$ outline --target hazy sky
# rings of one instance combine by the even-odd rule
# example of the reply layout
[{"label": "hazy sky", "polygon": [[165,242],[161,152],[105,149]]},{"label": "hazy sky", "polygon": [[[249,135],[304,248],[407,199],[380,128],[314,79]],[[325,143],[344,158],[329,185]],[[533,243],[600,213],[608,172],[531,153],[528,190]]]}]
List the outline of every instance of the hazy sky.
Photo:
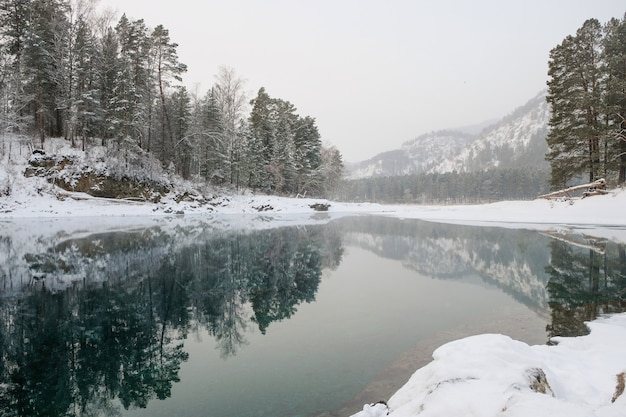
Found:
[{"label": "hazy sky", "polygon": [[101,8],[109,7],[134,19],[143,18],[150,28],[162,23],[169,30],[171,40],[179,44],[179,59],[190,67],[183,80],[190,89],[198,88],[201,96],[212,86],[219,66],[230,66],[244,79],[251,99],[264,86],[270,96],[290,101],[296,106],[300,115],[315,117],[324,141],[337,146],[346,161],[357,161],[369,158],[380,152],[398,148],[404,142],[429,131],[468,125],[504,116],[533,97],[545,87],[549,51],[581,26],[587,18],[598,18],[603,24],[613,17],[622,18],[626,10],[624,0],[262,0],[100,0]]}]

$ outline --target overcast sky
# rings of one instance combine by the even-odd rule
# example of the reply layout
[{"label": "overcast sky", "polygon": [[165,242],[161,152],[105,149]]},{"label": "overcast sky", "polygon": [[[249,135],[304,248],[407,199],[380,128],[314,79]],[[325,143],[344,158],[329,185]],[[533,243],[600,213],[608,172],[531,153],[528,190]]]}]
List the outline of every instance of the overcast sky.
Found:
[{"label": "overcast sky", "polygon": [[349,162],[367,159],[380,152],[399,148],[403,142],[430,131],[474,124],[504,116],[533,97],[545,87],[549,51],[581,26],[587,18],[598,18],[603,24],[613,17],[622,18],[626,10],[624,0],[260,0],[100,0],[101,8],[108,7],[133,19],[142,18],[151,29],[161,23],[169,30],[172,41],[178,43],[179,58],[189,69],[183,80],[190,90],[196,88],[202,96],[211,86],[220,65],[231,67],[246,81],[250,98],[254,98],[260,87],[264,87],[270,96],[290,101],[301,115],[314,117],[324,141],[336,146]]}]

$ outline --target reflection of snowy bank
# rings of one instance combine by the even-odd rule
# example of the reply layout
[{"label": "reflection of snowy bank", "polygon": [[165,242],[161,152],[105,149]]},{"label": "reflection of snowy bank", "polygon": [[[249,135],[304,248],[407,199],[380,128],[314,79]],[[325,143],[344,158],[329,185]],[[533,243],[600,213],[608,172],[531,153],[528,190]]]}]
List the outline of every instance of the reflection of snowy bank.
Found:
[{"label": "reflection of snowy bank", "polygon": [[41,287],[53,291],[63,290],[73,282],[81,282],[85,279],[91,282],[101,282],[120,277],[129,278],[128,270],[131,265],[136,276],[147,276],[152,271],[157,270],[162,259],[211,236],[215,237],[234,232],[245,234],[267,229],[296,225],[300,227],[327,224],[332,216],[320,214],[275,215],[270,219],[260,213],[243,215],[171,216],[145,216],[59,217],[0,219],[0,287],[4,295],[28,288]]},{"label": "reflection of snowy bank", "polygon": [[487,334],[470,337],[446,344],[436,350],[431,363],[415,372],[408,382],[390,398],[388,409],[380,404],[368,405],[352,417],[376,417],[388,415],[392,417],[431,416],[569,416],[626,416],[626,395],[623,395],[626,362],[626,313],[596,320],[588,324],[591,330],[590,335],[572,338],[556,337],[557,346],[539,345],[531,346],[502,335]]}]

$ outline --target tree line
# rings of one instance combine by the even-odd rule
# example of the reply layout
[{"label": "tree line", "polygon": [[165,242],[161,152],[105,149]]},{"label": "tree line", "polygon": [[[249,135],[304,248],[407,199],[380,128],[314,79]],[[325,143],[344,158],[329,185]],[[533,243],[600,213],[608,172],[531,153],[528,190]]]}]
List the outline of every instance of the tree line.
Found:
[{"label": "tree line", "polygon": [[487,170],[464,173],[455,172],[367,178],[356,180],[344,181],[335,194],[335,198],[345,201],[367,201],[383,203],[432,204],[460,204],[492,202],[501,200],[534,199],[540,194],[548,191],[549,187],[548,179],[549,173],[547,169],[534,168],[496,168]]},{"label": "tree line", "polygon": [[547,99],[552,111],[549,123],[549,133],[547,139],[549,151],[546,157],[552,167],[551,184],[553,188],[564,188],[574,179],[587,175],[590,182],[602,178],[614,183],[623,184],[626,180],[626,17],[620,19],[614,18],[604,25],[596,19],[589,19],[578,29],[575,35],[568,36],[550,51],[548,91]]},{"label": "tree line", "polygon": [[107,147],[112,155],[129,154],[148,155],[159,160],[163,168],[186,179],[198,179],[210,184],[249,188],[274,193],[322,195],[337,185],[343,169],[342,156],[336,148],[323,145],[314,117],[297,115],[295,106],[287,101],[270,97],[262,87],[257,97],[250,101],[245,92],[245,83],[232,68],[220,67],[214,84],[204,96],[189,92],[182,84],[182,78],[188,67],[178,59],[177,48],[164,25],[149,28],[143,19],[133,20],[124,15],[118,21],[109,13],[96,13],[94,0],[1,0],[0,5],[0,129],[5,137],[29,140],[36,138],[36,146],[43,148],[48,137],[64,137],[74,146],[86,150],[92,142]]}]

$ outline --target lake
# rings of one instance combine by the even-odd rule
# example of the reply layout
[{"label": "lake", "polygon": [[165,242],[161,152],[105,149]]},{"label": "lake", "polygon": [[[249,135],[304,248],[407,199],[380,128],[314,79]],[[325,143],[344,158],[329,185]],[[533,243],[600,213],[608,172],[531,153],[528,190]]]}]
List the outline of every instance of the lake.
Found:
[{"label": "lake", "polygon": [[586,333],[585,322],[605,313],[626,311],[626,244],[590,237],[576,231],[553,233],[492,227],[460,226],[374,216],[333,218],[322,215],[298,219],[264,216],[29,220],[0,222],[0,408],[2,416],[54,415],[83,416],[346,416],[359,410],[363,403],[386,399],[419,367],[427,363],[433,350],[445,342],[469,335],[489,332],[503,333],[532,344],[545,343],[554,335],[574,336]]}]

